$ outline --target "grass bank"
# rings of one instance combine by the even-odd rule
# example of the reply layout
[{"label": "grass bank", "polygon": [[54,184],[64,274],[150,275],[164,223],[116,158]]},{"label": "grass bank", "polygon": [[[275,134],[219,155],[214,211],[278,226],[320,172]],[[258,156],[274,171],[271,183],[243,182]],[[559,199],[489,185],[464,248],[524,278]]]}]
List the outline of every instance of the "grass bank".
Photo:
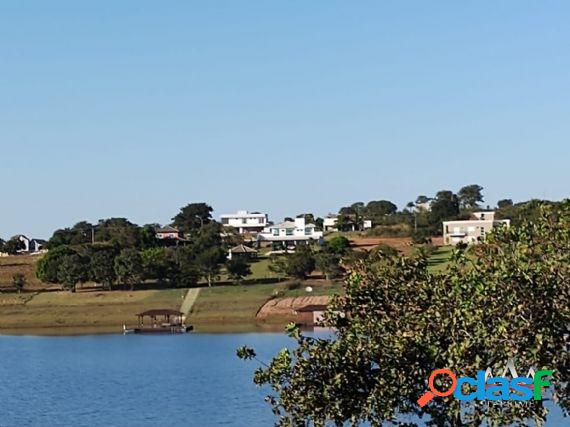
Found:
[{"label": "grass bank", "polygon": [[35,292],[0,294],[0,332],[49,334],[53,333],[58,335],[79,333],[86,330],[93,332],[121,332],[123,324],[132,324],[136,322],[135,314],[156,307],[178,309],[185,295],[186,289],[170,289],[166,290],[117,291],[101,292],[95,291],[71,293],[66,291]]}]

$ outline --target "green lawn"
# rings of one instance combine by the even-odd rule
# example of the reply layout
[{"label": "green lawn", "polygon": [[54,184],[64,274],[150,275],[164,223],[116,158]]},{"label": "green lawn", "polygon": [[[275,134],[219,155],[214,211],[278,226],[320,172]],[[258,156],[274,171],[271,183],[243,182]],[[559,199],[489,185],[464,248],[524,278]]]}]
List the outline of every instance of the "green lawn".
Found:
[{"label": "green lawn", "polygon": [[74,293],[65,291],[17,294],[16,293],[0,294],[0,320],[1,330],[12,330],[25,329],[48,333],[78,333],[83,330],[93,332],[121,332],[123,324],[135,324],[137,319],[134,314],[153,308],[162,308],[179,309],[187,289],[168,289],[166,290],[114,291],[81,291]]},{"label": "green lawn", "polygon": [[453,250],[453,246],[441,246],[443,247],[438,247],[436,252],[429,258],[428,263],[428,268],[430,272],[435,273],[439,272],[445,269],[450,259]]}]

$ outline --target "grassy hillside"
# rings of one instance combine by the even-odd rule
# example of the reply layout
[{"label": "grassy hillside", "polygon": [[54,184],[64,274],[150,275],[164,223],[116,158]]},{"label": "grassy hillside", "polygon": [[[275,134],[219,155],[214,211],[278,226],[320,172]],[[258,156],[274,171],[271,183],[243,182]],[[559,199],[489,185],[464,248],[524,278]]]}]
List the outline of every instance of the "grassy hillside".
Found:
[{"label": "grassy hillside", "polygon": [[[95,289],[84,289],[74,294],[60,291],[37,292],[48,287],[35,277],[35,265],[39,256],[0,257],[0,288],[5,291],[0,293],[0,333],[13,332],[24,329],[44,333],[120,332],[124,323],[131,324],[136,321],[135,314],[150,308],[179,308],[186,290],[182,289],[122,291],[105,292]],[[190,315],[190,322],[196,325],[198,330],[209,331],[244,331],[257,329],[255,315],[263,304],[273,298],[293,296],[328,295],[342,292],[342,284],[331,284],[321,280],[311,280],[295,285],[290,282],[260,284],[259,281],[277,279],[269,269],[269,259],[261,258],[250,266],[253,273],[243,285],[232,285],[223,276],[221,285],[202,289]],[[430,258],[430,271],[437,272],[445,268],[451,254],[452,247],[440,247]],[[17,272],[25,274],[27,281],[26,292],[20,294],[10,293],[12,277]],[[306,285],[311,285],[314,291],[310,294],[305,291]],[[282,325],[276,327],[281,330]]]},{"label": "grassy hillside", "polygon": [[132,324],[136,322],[135,314],[142,311],[153,308],[165,308],[178,309],[186,292],[184,288],[170,290],[155,290],[128,292],[124,291],[100,292],[95,291],[71,293],[66,291],[46,292],[32,292],[20,294],[10,293],[0,294],[0,332],[15,332],[23,328],[40,333],[79,333],[84,331],[109,332],[121,332],[123,323]]},{"label": "grassy hillside", "polygon": [[26,278],[27,285],[26,287],[30,289],[39,289],[47,287],[35,277],[35,267],[37,260],[41,258],[41,255],[33,255],[35,256],[26,255],[18,256],[0,257],[0,289],[10,289],[12,286],[12,278],[15,273],[22,273]]}]

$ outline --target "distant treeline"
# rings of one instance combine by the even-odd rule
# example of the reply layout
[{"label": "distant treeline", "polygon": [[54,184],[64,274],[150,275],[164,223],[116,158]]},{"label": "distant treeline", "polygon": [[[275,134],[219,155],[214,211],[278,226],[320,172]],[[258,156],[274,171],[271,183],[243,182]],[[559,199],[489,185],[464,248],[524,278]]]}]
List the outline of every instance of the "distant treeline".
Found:
[{"label": "distant treeline", "polygon": [[237,281],[250,274],[249,264],[241,259],[227,260],[226,256],[228,248],[241,242],[241,236],[222,229],[222,225],[211,218],[212,208],[203,202],[186,205],[173,219],[173,225],[179,229],[183,238],[177,239],[157,239],[155,233],[158,224],[139,226],[123,218],[110,218],[93,224],[83,221],[70,228],[57,230],[48,242],[49,252],[38,261],[36,273],[39,279],[47,283],[60,284],[63,288],[75,291],[77,285],[88,282],[95,282],[109,289],[117,286],[132,289],[138,284],[151,281],[161,285],[186,287],[195,286],[202,278],[210,285],[218,276],[223,265],[231,278]]}]

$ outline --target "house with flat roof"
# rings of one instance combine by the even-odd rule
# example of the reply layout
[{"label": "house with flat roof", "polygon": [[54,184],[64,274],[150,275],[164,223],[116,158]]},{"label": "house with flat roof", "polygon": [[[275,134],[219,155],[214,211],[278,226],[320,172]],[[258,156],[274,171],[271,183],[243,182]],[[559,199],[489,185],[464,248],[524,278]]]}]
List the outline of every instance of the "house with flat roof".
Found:
[{"label": "house with flat roof", "polygon": [[268,215],[260,212],[250,212],[246,210],[239,210],[235,213],[231,214],[224,214],[220,215],[220,221],[224,226],[235,228],[240,234],[247,233],[259,233],[269,224]]},{"label": "house with flat roof", "polygon": [[[338,221],[340,215],[336,214],[328,214],[323,220],[323,227],[324,231],[338,231]],[[356,224],[352,219],[349,221],[344,223],[341,231],[357,231],[359,228],[358,224]],[[372,220],[364,220],[360,223],[361,225],[361,232],[372,228]]]},{"label": "house with flat roof", "polygon": [[287,246],[307,243],[307,242],[312,240],[317,241],[321,241],[323,237],[323,231],[316,231],[316,227],[315,224],[306,224],[304,216],[299,216],[293,221],[285,221],[278,224],[273,224],[268,226],[261,232],[257,236],[259,242],[265,241],[270,242],[280,242]]},{"label": "house with flat roof", "polygon": [[506,219],[500,220],[495,219],[495,212],[491,211],[473,212],[470,219],[466,220],[448,221],[443,221],[443,240],[446,245],[455,245],[459,243],[471,244],[480,242],[485,240],[486,234],[490,232],[495,226],[510,226],[510,220]]}]

